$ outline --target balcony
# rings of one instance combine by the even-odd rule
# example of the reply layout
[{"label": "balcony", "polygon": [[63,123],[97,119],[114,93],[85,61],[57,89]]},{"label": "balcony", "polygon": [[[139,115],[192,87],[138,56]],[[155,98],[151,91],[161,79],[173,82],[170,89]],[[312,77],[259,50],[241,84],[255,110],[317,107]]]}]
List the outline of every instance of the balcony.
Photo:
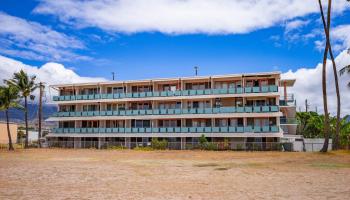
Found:
[{"label": "balcony", "polygon": [[287,97],[286,97],[282,95],[280,96],[279,105],[282,106],[296,106],[296,101],[294,97],[294,94],[288,94]]},{"label": "balcony", "polygon": [[216,89],[196,90],[170,91],[152,92],[130,93],[105,94],[76,95],[56,96],[52,97],[54,101],[63,101],[86,100],[109,99],[137,98],[156,97],[162,97],[185,96],[207,95],[230,94],[254,93],[278,92],[278,87],[274,85],[269,86],[255,87],[236,88]]},{"label": "balcony", "polygon": [[280,124],[285,125],[297,125],[298,123],[297,119],[295,118],[291,118],[281,117],[280,120]]},{"label": "balcony", "polygon": [[244,107],[231,107],[209,108],[183,109],[160,109],[138,110],[129,110],[107,111],[87,111],[65,112],[58,112],[53,114],[53,117],[77,117],[100,116],[129,116],[152,115],[169,115],[192,114],[207,114],[230,113],[262,113],[279,112],[279,106],[246,106]]},{"label": "balcony", "polygon": [[111,133],[165,133],[278,133],[280,129],[276,126],[264,126],[260,127],[246,126],[247,127],[239,126],[235,127],[230,127],[166,127],[168,128],[163,127],[159,128],[160,127],[138,128],[56,128],[52,129],[52,132],[61,134],[72,133],[76,134],[83,133],[81,134],[98,133],[102,133],[106,134]]}]

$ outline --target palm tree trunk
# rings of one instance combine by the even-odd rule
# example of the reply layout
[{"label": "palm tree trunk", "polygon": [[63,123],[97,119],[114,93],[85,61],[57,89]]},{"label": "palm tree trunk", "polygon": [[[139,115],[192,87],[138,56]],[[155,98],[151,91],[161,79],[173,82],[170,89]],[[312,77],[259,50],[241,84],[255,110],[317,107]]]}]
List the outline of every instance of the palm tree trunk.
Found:
[{"label": "palm tree trunk", "polygon": [[9,150],[12,150],[13,152],[14,148],[12,143],[12,139],[10,131],[9,118],[8,110],[7,108],[5,112],[6,114],[7,129],[8,134],[9,146]]},{"label": "palm tree trunk", "polygon": [[[328,151],[329,139],[329,119],[328,106],[327,97],[326,78],[326,71],[327,57],[329,48],[329,44],[330,43],[326,42],[326,46],[324,52],[323,59],[322,78],[322,90],[323,94],[324,114],[324,134],[325,140],[322,149],[321,148],[320,152],[326,152]],[[323,11],[321,0],[318,0],[321,14],[323,23],[326,24]],[[329,0],[328,3],[329,3],[327,15],[327,24],[330,24],[330,14],[331,4],[331,0]],[[327,27],[326,31],[326,35],[330,34],[329,33],[329,29]]]},{"label": "palm tree trunk", "polygon": [[28,108],[27,101],[27,97],[23,98],[25,99],[25,127],[26,131],[25,144],[25,148],[28,148],[29,145],[28,144],[29,137],[28,132]]},{"label": "palm tree trunk", "polygon": [[[336,127],[336,131],[335,136],[333,142],[333,149],[337,150],[339,147],[339,143],[340,125],[340,112],[341,108],[340,95],[339,85],[338,78],[337,69],[331,46],[330,38],[329,34],[330,30],[330,24],[325,24],[325,22],[324,15],[322,15],[323,20],[322,18],[323,23],[324,31],[326,35],[326,40],[328,44],[329,48],[329,52],[331,59],[333,68],[335,83],[337,99],[337,114]],[[330,0],[329,7],[331,7],[331,2]]]}]

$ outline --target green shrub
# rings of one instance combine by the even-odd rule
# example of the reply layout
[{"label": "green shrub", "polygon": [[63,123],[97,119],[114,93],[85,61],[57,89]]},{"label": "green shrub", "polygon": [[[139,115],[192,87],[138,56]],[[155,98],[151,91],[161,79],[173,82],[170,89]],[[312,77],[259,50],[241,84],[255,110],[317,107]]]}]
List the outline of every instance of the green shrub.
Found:
[{"label": "green shrub", "polygon": [[159,138],[152,138],[152,142],[151,142],[153,150],[154,149],[161,150],[165,150],[168,146],[168,141],[164,139],[160,141],[160,140],[157,139]]},{"label": "green shrub", "polygon": [[154,149],[152,147],[148,146],[144,147],[140,146],[138,146],[134,148],[134,150],[141,151],[153,151]]},{"label": "green shrub", "polygon": [[128,149],[126,147],[119,145],[115,145],[117,146],[108,146],[108,149],[115,150],[119,150]]},{"label": "green shrub", "polygon": [[218,148],[216,144],[215,143],[207,142],[205,148],[205,150],[215,151],[219,149]]}]

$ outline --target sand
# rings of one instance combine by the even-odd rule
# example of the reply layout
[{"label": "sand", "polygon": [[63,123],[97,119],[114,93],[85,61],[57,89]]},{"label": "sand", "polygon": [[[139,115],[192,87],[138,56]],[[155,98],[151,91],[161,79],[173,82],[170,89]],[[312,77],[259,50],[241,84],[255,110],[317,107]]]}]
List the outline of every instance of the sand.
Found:
[{"label": "sand", "polygon": [[234,152],[230,151],[220,152],[196,151],[134,151],[130,150],[50,149],[31,149],[12,152],[0,150],[0,199],[141,199],[199,199],[221,200],[226,199],[350,199],[350,152],[334,152],[326,154],[314,153],[256,152]]}]

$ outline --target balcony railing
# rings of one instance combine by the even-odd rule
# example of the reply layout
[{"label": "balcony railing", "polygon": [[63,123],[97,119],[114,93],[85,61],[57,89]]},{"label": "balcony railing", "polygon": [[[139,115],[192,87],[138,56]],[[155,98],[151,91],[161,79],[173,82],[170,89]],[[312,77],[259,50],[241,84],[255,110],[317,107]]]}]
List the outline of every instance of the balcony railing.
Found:
[{"label": "balcony railing", "polygon": [[281,117],[280,120],[280,124],[298,124],[298,123],[296,118],[289,118]]},{"label": "balcony railing", "polygon": [[138,98],[153,97],[161,97],[184,96],[207,95],[227,94],[231,94],[254,93],[259,93],[278,92],[278,87],[274,85],[269,85],[271,86],[253,87],[237,88],[215,89],[195,90],[171,91],[151,92],[129,93],[104,94],[100,94],[78,95],[70,95],[54,96],[53,99],[55,101],[61,101],[84,100],[108,99]]},{"label": "balcony railing", "polygon": [[207,114],[230,113],[260,113],[279,112],[279,106],[246,106],[244,107],[231,107],[209,108],[185,109],[159,109],[137,110],[128,110],[106,111],[87,111],[65,112],[58,112],[53,114],[54,117],[77,117],[100,116],[126,116],[149,115],[167,115],[190,114]]},{"label": "balcony railing", "polygon": [[296,106],[296,101],[294,97],[294,94],[288,94],[286,98],[283,94],[282,96],[281,94],[279,104],[281,106]]},{"label": "balcony railing", "polygon": [[51,131],[54,133],[82,133],[86,134],[93,133],[269,133],[273,132],[274,133],[279,132],[279,128],[276,126],[244,126],[246,127],[240,126],[235,127],[178,127],[156,128],[55,128]]}]

